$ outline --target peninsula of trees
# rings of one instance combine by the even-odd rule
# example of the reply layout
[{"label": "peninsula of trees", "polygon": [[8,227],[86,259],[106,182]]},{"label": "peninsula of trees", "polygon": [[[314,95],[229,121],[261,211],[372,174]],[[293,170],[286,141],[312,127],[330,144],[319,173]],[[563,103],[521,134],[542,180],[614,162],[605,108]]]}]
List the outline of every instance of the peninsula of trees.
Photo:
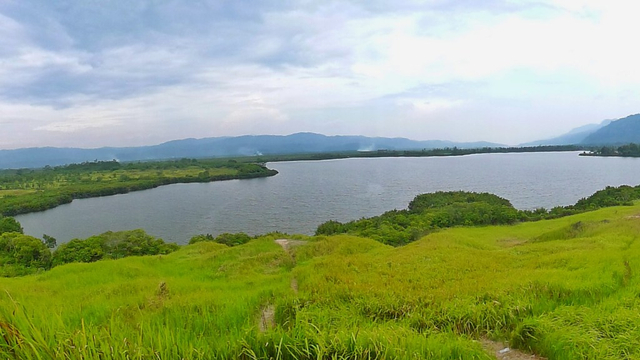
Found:
[{"label": "peninsula of trees", "polygon": [[278,173],[274,170],[268,169],[261,164],[228,160],[205,160],[183,159],[174,161],[122,163],[115,161],[99,161],[36,169],[0,170],[0,215],[9,216],[45,210],[70,202],[74,199],[86,198],[118,194],[147,189],[175,183],[207,182],[234,179],[243,179],[272,176]]}]

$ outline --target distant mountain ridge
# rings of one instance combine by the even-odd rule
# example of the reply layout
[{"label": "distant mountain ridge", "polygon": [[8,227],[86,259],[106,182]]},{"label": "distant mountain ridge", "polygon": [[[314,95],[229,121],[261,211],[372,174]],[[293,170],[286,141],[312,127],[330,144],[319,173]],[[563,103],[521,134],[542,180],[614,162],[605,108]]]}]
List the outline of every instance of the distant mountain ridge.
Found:
[{"label": "distant mountain ridge", "polygon": [[329,136],[313,133],[297,133],[289,135],[250,135],[234,137],[221,137],[175,140],[156,145],[136,147],[107,147],[95,149],[42,147],[10,150],[0,150],[0,168],[34,168],[97,160],[108,160],[129,161],[183,158],[226,157],[264,155],[358,151],[430,149],[449,147],[468,148],[497,147],[505,145],[487,142],[456,142],[437,140],[417,141],[404,138],[396,138],[353,136]]},{"label": "distant mountain ridge", "polygon": [[520,144],[520,146],[530,146],[563,145],[570,145],[581,144],[589,135],[610,124],[613,120],[605,120],[598,124],[589,124],[578,127],[562,135],[553,138],[541,140]]},{"label": "distant mountain ridge", "polygon": [[611,122],[609,125],[605,126],[590,134],[581,142],[584,145],[620,145],[632,143],[640,143],[640,114],[636,114]]}]

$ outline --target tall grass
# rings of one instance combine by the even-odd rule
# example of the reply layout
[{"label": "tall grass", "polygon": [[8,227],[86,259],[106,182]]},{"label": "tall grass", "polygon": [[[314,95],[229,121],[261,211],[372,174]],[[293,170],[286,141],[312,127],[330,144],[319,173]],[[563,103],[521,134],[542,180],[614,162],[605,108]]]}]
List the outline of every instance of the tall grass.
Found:
[{"label": "tall grass", "polygon": [[[559,219],[510,226],[451,229],[433,233],[405,247],[393,248],[368,239],[346,236],[306,238],[308,244],[292,248],[293,257],[273,242],[274,234],[231,248],[208,241],[186,246],[169,255],[109,260],[91,264],[68,264],[44,273],[15,279],[0,279],[0,357],[21,359],[369,359],[491,359],[479,340],[486,338],[507,341],[512,346],[554,359],[640,359],[640,282],[636,274],[640,268],[640,219],[633,217],[640,212],[639,205],[611,208]],[[275,328],[260,332],[260,312],[267,304],[275,305]],[[293,278],[297,279],[297,292],[289,286]]]}]

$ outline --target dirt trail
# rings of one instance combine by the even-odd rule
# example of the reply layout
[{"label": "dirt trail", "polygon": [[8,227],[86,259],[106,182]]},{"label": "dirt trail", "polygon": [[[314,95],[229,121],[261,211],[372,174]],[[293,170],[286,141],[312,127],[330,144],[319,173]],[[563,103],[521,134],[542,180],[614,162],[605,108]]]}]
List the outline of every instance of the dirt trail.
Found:
[{"label": "dirt trail", "polygon": [[[294,263],[294,265],[296,260],[294,254],[290,250],[294,247],[302,245],[306,243],[306,241],[286,239],[278,239],[274,241],[281,246],[290,256]],[[297,294],[298,290],[298,283],[296,278],[292,278],[290,286],[293,291]]]},{"label": "dirt trail", "polygon": [[275,306],[271,304],[267,304],[261,311],[261,316],[259,326],[260,333],[272,329],[275,327]]},{"label": "dirt trail", "polygon": [[[275,328],[275,306],[269,303],[262,308],[261,313],[259,327],[260,332],[264,332],[271,329]],[[278,239],[274,241],[283,248],[285,252],[287,252],[295,264],[295,255],[290,251],[293,247],[302,245],[306,243],[306,241],[286,239]],[[298,283],[296,278],[292,278],[291,281],[290,286],[296,295],[298,292]]]},{"label": "dirt trail", "polygon": [[512,349],[508,347],[505,343],[494,341],[486,339],[482,339],[481,343],[486,351],[492,354],[499,360],[545,360],[547,359],[533,354],[528,354],[516,349]]},{"label": "dirt trail", "polygon": [[291,248],[305,244],[306,244],[306,241],[299,240],[283,239],[278,239],[274,241],[276,243],[282,247],[289,255],[293,257],[292,253],[290,252]]}]

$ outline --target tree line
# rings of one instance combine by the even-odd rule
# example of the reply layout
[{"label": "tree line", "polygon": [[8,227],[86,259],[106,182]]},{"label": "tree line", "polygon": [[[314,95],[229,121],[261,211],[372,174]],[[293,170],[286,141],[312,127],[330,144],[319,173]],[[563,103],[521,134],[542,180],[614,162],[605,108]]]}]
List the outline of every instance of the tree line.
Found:
[{"label": "tree line", "polygon": [[575,205],[555,207],[549,210],[542,208],[532,210],[516,210],[508,200],[492,194],[459,191],[449,192],[439,192],[419,195],[411,201],[406,210],[392,210],[381,215],[343,223],[333,220],[328,221],[318,226],[315,235],[351,234],[370,238],[392,246],[401,246],[417,240],[433,231],[456,226],[472,226],[513,224],[517,222],[535,221],[572,215],[609,206],[632,205],[634,200],[640,199],[640,186],[621,186],[619,187],[608,187],[595,193],[589,197],[580,199]]},{"label": "tree line", "polygon": [[607,156],[630,157],[640,157],[640,145],[633,143],[628,143],[630,144],[622,145],[617,147],[613,146],[604,146],[594,149],[589,152],[585,152],[579,155],[584,156]]},{"label": "tree line", "polygon": [[0,218],[0,276],[8,277],[25,275],[48,270],[56,266],[74,262],[93,262],[104,259],[117,259],[132,256],[167,254],[177,250],[179,246],[173,243],[166,243],[161,239],[148,235],[142,230],[138,230],[115,232],[108,232],[85,239],[74,239],[67,243],[56,246],[56,239],[45,234],[41,240],[24,234],[21,225],[15,219],[8,217]]},{"label": "tree line", "polygon": [[425,157],[448,156],[459,156],[477,154],[500,153],[517,153],[540,152],[556,152],[589,150],[593,148],[579,145],[540,145],[538,146],[514,147],[496,147],[468,148],[449,147],[430,149],[400,150],[393,150],[383,149],[372,151],[351,151],[319,153],[294,154],[276,155],[268,155],[240,158],[237,159],[240,161],[255,161],[260,163],[286,161],[307,160],[321,160],[351,158],[401,157]]},{"label": "tree line", "polygon": [[[176,251],[181,247],[174,243],[165,243],[162,239],[151,236],[141,229],[126,231],[114,232],[110,231],[84,239],[75,239],[57,246],[56,239],[46,234],[40,239],[24,234],[21,224],[13,217],[0,217],[0,277],[11,277],[27,275],[48,270],[54,267],[74,262],[89,263],[107,259],[118,259],[130,256],[163,255]],[[253,238],[244,233],[224,233],[215,237],[210,234],[197,235],[191,238],[189,244],[209,241],[230,246],[236,246],[245,244]]]}]

